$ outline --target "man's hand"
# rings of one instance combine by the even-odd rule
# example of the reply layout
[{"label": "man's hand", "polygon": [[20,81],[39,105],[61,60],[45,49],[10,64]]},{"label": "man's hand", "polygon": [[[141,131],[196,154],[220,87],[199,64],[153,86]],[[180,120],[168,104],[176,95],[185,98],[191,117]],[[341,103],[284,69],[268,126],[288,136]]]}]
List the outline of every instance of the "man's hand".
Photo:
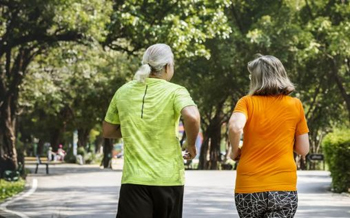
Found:
[{"label": "man's hand", "polygon": [[191,146],[188,146],[187,149],[186,149],[184,154],[183,157],[186,160],[191,160],[195,158],[197,154],[197,150],[195,146],[195,145]]}]

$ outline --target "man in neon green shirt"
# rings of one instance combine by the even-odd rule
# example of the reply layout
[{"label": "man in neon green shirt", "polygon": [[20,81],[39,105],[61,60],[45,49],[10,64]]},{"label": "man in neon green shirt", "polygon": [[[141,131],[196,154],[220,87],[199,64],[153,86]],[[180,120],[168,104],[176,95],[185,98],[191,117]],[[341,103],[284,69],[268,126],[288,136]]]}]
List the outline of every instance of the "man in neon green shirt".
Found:
[{"label": "man in neon green shirt", "polygon": [[[124,144],[124,165],[117,218],[124,218],[150,218],[177,218],[182,217],[182,210],[184,179],[184,168],[183,159],[193,159],[196,155],[195,141],[199,130],[199,112],[187,90],[183,87],[169,82],[174,73],[173,56],[170,47],[164,44],[155,44],[147,49],[143,57],[143,64],[137,72],[134,80],[124,85],[118,89],[113,98],[108,109],[103,127],[105,138],[123,138]],[[179,120],[181,114],[184,120],[184,124],[187,137],[187,152],[182,156],[180,143],[177,137]]]}]

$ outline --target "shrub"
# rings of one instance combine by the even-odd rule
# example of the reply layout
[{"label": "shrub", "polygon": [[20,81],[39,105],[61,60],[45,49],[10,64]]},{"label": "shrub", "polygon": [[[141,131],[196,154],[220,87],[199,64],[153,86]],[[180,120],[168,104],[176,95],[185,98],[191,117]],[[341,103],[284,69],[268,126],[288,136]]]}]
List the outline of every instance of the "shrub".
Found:
[{"label": "shrub", "polygon": [[82,155],[84,157],[85,156],[87,152],[86,152],[84,147],[78,147],[77,152],[78,155]]},{"label": "shrub", "polygon": [[13,182],[9,182],[1,179],[0,182],[0,199],[1,201],[5,199],[13,196],[23,191],[25,186],[25,181],[22,179],[17,180],[19,181]]},{"label": "shrub", "polygon": [[64,161],[67,163],[76,163],[76,158],[74,154],[73,153],[73,149],[69,149],[71,150],[68,150],[67,154],[64,158]]},{"label": "shrub", "polygon": [[329,167],[331,173],[332,181],[332,187],[334,191],[339,193],[348,191],[350,187],[350,130],[346,129],[347,130],[337,130],[332,133],[328,134],[325,138],[322,143],[327,163]]},{"label": "shrub", "polygon": [[101,163],[103,156],[103,154],[97,154],[93,152],[89,152],[85,155],[84,159],[86,164],[94,164],[98,163],[97,164]]}]

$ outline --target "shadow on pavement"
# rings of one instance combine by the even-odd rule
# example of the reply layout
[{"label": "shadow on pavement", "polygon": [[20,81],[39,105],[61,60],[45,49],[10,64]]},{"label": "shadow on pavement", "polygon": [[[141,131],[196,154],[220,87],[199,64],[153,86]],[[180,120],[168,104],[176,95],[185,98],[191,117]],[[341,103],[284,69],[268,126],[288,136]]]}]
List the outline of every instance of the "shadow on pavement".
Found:
[{"label": "shadow on pavement", "polygon": [[73,174],[79,174],[100,173],[98,172],[109,173],[120,172],[123,170],[105,169],[101,169],[99,166],[95,165],[79,165],[67,164],[63,164],[61,165],[53,165],[49,167],[49,174],[46,174],[46,170],[44,166],[39,166],[38,172],[37,174],[33,173],[35,172],[35,165],[27,165],[26,168],[30,170],[30,174],[32,174],[39,177],[43,176]]},{"label": "shadow on pavement", "polygon": [[233,190],[229,187],[217,187],[213,188],[207,187],[208,188],[202,187],[185,186],[184,211],[183,217],[190,218],[214,217],[227,218],[238,217],[238,215],[234,203],[234,199]]}]

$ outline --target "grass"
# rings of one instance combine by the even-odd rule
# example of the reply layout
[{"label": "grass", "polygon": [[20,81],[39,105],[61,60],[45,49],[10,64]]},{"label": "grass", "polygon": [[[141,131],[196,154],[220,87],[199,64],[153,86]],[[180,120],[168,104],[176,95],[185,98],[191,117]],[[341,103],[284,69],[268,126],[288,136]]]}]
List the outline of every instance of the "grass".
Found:
[{"label": "grass", "polygon": [[4,201],[4,200],[17,194],[23,191],[25,187],[25,180],[21,179],[19,181],[15,182],[9,182],[2,179],[0,181],[0,201]]}]

